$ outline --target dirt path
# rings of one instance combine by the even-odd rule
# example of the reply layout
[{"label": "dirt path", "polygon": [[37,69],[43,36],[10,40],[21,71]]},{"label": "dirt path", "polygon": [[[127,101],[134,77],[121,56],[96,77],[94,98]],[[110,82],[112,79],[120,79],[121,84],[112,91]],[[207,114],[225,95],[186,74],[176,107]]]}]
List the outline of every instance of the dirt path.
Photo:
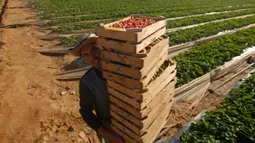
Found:
[{"label": "dirt path", "polygon": [[[79,107],[78,82],[60,82],[55,80],[54,76],[65,62],[63,57],[50,57],[41,55],[35,51],[36,48],[47,47],[54,45],[58,42],[54,41],[50,42],[46,41],[41,41],[38,37],[46,34],[38,31],[39,27],[32,26],[24,27],[9,29],[0,29],[0,40],[2,43],[0,46],[0,143],[25,142],[97,142],[94,132],[90,133],[87,131],[83,139],[79,137],[79,133],[85,129],[86,125],[82,120],[78,111]],[[31,22],[36,21],[36,15],[28,8],[13,8],[7,10],[3,18],[3,25]],[[10,0],[7,7],[24,6],[23,0]],[[64,95],[60,95],[60,92],[67,90],[66,87],[70,87],[70,91],[75,90],[76,94],[72,96],[69,92]]]}]

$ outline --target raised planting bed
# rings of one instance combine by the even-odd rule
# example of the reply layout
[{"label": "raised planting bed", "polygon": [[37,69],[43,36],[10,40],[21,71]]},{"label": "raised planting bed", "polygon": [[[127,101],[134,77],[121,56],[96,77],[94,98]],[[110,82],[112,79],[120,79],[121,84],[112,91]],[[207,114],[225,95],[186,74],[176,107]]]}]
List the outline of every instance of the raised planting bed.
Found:
[{"label": "raised planting bed", "polygon": [[169,44],[170,46],[184,43],[189,42],[200,39],[204,37],[212,36],[224,31],[242,27],[255,23],[255,16],[249,16],[251,17],[237,19],[226,21],[215,23],[208,24],[187,29],[181,30],[179,30],[175,32],[167,33],[167,34],[169,37]]},{"label": "raised planting bed", "polygon": [[207,112],[202,119],[197,121],[192,124],[189,130],[181,135],[181,141],[185,143],[198,142],[242,142],[246,143],[255,141],[255,114],[254,116],[255,108],[255,74],[251,74],[253,75],[244,81],[240,87],[231,90],[231,91],[226,97],[222,104],[215,110]]},{"label": "raised planting bed", "polygon": [[189,51],[184,53],[182,53],[172,58],[177,62],[177,79],[178,77],[177,87],[180,87],[185,84],[197,78],[202,76],[207,73],[229,61],[234,57],[241,55],[245,49],[249,48],[255,45],[255,41],[254,36],[255,32],[255,28],[249,28],[251,29],[244,30],[236,33],[211,42],[200,45],[193,48]]}]

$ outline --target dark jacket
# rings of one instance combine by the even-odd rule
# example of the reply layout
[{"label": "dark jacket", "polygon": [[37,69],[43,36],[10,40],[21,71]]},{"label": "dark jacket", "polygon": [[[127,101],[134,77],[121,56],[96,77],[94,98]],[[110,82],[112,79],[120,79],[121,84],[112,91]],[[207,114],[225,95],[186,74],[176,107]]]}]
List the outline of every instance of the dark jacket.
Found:
[{"label": "dark jacket", "polygon": [[[80,98],[80,113],[83,119],[88,125],[89,126],[95,130],[96,130],[103,124],[107,126],[109,125],[110,121],[110,114],[109,99],[109,95],[108,95],[106,82],[103,78],[102,76],[102,72],[96,68],[92,68],[81,78],[79,86]],[[93,110],[94,108],[96,112],[96,115],[92,112]]]}]

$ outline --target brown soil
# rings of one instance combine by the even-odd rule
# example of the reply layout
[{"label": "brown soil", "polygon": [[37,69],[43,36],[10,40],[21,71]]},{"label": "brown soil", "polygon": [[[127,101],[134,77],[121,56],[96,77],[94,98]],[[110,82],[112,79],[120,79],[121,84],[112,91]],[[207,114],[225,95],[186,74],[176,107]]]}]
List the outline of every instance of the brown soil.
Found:
[{"label": "brown soil", "polygon": [[[25,142],[69,142],[98,142],[94,132],[87,135],[83,139],[79,137],[79,133],[85,129],[86,129],[86,125],[79,115],[79,109],[78,82],[62,82],[54,80],[54,76],[65,63],[69,62],[70,57],[51,57],[42,55],[36,52],[35,49],[39,48],[52,46],[58,43],[57,41],[51,41],[51,42],[39,40],[39,36],[45,35],[46,33],[39,32],[39,27],[31,26],[23,27],[10,29],[4,28],[0,29],[0,39],[1,43],[0,52],[0,143]],[[16,8],[14,9],[7,9],[3,19],[3,25],[24,23],[37,21],[36,16],[30,8]],[[23,0],[12,0],[8,2],[8,7],[24,6]],[[72,96],[69,92],[75,90],[76,94]],[[68,91],[66,95],[59,95],[63,91]],[[70,90],[66,90],[66,86],[70,88]]]},{"label": "brown soil", "polygon": [[[39,31],[39,27],[33,26],[25,26],[27,27],[9,28],[4,28],[0,29],[0,143],[22,142],[26,143],[35,142],[59,142],[63,143],[78,142],[98,142],[95,131],[91,133],[87,130],[87,126],[81,118],[79,111],[78,81],[69,81],[67,82],[54,80],[55,75],[62,68],[64,64],[69,63],[73,57],[69,55],[64,57],[51,57],[40,54],[36,52],[37,48],[49,47],[58,44],[58,41],[40,41],[38,37],[48,34]],[[167,135],[168,136],[176,132],[180,127],[203,109],[214,109],[222,100],[223,96],[215,94],[210,94],[199,104],[197,108],[190,110],[186,110],[191,103],[179,103],[174,105],[169,123],[178,123],[180,126],[171,130]],[[24,8],[12,8],[7,10],[3,18],[3,25],[15,24],[19,24],[31,22],[36,22],[37,17],[31,9],[23,7]],[[24,6],[23,0],[9,0],[8,7],[20,7]],[[85,132],[84,138],[79,137],[80,132]],[[76,94],[71,96],[70,92],[74,90]],[[68,92],[64,95],[59,94],[64,91]]]}]

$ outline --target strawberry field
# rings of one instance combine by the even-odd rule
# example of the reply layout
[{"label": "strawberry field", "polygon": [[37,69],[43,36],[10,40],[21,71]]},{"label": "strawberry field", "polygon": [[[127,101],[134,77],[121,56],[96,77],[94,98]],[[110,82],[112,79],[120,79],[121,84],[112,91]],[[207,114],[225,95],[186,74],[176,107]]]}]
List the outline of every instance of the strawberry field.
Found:
[{"label": "strawberry field", "polygon": [[[103,23],[105,24],[113,22],[134,14],[139,14],[147,16],[164,16],[166,19],[167,36],[169,37],[169,49],[176,46],[180,46],[192,42],[213,36],[221,35],[223,33],[237,29],[242,29],[225,35],[215,40],[208,39],[206,42],[189,46],[187,51],[177,54],[171,57],[177,62],[177,89],[210,72],[239,56],[247,49],[255,46],[255,0],[192,0],[184,0],[180,1],[174,0],[160,0],[156,1],[150,0],[141,1],[133,0],[129,1],[121,0],[106,0],[108,1],[98,0],[91,1],[77,0],[73,1],[67,0],[62,1],[58,0],[30,0],[29,5],[34,8],[40,18],[44,23],[42,29],[50,30],[52,34],[60,35],[58,41],[63,47],[76,45],[83,33],[95,33],[94,29]],[[207,113],[204,118],[191,126],[190,132],[186,132],[181,136],[181,140],[188,143],[217,142],[236,142],[243,141],[243,137],[253,141],[255,132],[254,122],[254,83],[255,75],[253,74],[250,78],[246,80],[240,88],[232,90],[220,107],[213,111]],[[143,28],[154,23],[153,19],[138,19],[133,18],[116,23],[109,26],[116,28]],[[153,81],[167,67],[163,64],[161,68],[153,78]]]},{"label": "strawberry field", "polygon": [[223,102],[216,110],[208,112],[206,114],[202,119],[192,124],[190,128],[189,132],[185,132],[181,137],[181,141],[187,143],[195,143],[193,142],[200,143],[209,142],[213,143],[220,142],[231,142],[250,143],[254,142],[255,138],[255,107],[254,101],[255,99],[255,74],[253,73],[249,78],[244,81],[240,87],[232,90],[227,96]]}]

